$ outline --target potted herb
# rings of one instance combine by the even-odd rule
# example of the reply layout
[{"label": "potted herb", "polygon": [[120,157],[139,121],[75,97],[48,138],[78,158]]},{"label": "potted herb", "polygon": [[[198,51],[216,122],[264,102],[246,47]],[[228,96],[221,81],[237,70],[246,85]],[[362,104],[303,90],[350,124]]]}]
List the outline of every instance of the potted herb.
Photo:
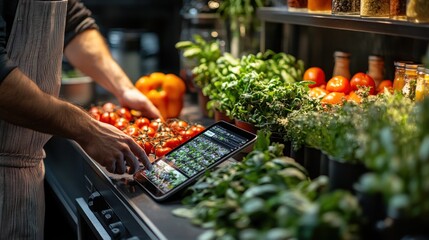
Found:
[{"label": "potted herb", "polygon": [[175,47],[183,52],[183,56],[188,59],[194,61],[192,70],[193,76],[194,74],[193,81],[196,86],[197,86],[197,90],[200,106],[205,116],[208,116],[209,114],[207,107],[208,98],[206,94],[203,93],[202,89],[209,85],[213,78],[215,78],[217,74],[216,72],[217,68],[216,61],[221,56],[221,52],[220,45],[218,40],[207,41],[201,36],[197,34],[193,36],[194,41],[181,41],[176,43]]},{"label": "potted herb", "polygon": [[360,193],[368,199],[369,196],[381,195],[386,215],[391,221],[391,225],[384,225],[384,234],[398,238],[411,234],[427,234],[429,211],[427,200],[429,193],[426,187],[428,183],[427,179],[429,159],[429,126],[429,99],[417,104],[396,93],[392,95],[388,94],[370,109],[373,114],[376,110],[379,115],[371,117],[371,123],[359,130],[363,133],[360,138],[361,150],[360,154],[365,155],[367,164],[372,169],[373,173],[361,178],[357,186]]}]

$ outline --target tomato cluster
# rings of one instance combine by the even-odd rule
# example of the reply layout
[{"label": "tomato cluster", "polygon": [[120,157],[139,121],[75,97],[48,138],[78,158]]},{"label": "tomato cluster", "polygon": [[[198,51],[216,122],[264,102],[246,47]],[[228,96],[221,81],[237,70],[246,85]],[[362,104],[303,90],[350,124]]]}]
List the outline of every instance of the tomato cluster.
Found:
[{"label": "tomato cluster", "polygon": [[310,84],[309,96],[313,98],[320,99],[322,104],[340,104],[344,101],[353,101],[357,103],[361,103],[363,95],[358,93],[360,89],[367,89],[369,95],[379,94],[384,93],[385,89],[392,92],[392,82],[389,80],[383,80],[377,87],[374,80],[367,73],[359,72],[353,75],[350,80],[342,76],[334,76],[325,83],[325,75],[322,69],[315,67],[311,67],[304,72],[304,80],[314,82],[314,84]]},{"label": "tomato cluster", "polygon": [[153,154],[155,157],[159,157],[163,156],[182,143],[196,135],[205,129],[204,125],[193,123],[188,123],[187,121],[175,118],[169,119],[165,121],[158,119],[149,120],[148,118],[142,116],[142,112],[115,105],[111,101],[99,106],[92,106],[88,111],[91,117],[102,122],[110,124],[121,130],[134,139],[145,151],[149,155]]}]

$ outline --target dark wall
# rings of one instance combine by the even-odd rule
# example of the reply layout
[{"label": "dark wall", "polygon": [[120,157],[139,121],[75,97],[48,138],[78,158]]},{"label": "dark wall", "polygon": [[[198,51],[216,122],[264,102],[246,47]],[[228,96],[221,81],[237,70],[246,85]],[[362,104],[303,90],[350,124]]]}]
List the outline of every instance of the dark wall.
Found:
[{"label": "dark wall", "polygon": [[179,54],[174,45],[180,40],[181,24],[180,10],[183,4],[182,0],[81,0],[92,12],[103,34],[107,37],[109,30],[114,29],[124,29],[124,31],[130,31],[153,32],[158,36],[159,42],[159,51],[158,55],[159,61],[159,71],[179,73]]}]

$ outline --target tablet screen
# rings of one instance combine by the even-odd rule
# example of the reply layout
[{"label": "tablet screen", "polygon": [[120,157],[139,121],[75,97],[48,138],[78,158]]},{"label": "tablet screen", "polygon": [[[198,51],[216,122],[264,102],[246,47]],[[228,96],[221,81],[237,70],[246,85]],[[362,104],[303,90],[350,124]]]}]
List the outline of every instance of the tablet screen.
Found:
[{"label": "tablet screen", "polygon": [[157,199],[163,198],[181,188],[189,184],[208,169],[215,166],[252,142],[257,137],[253,134],[242,130],[230,124],[223,122],[219,122],[209,127],[199,134],[181,145],[164,156],[158,159],[153,163],[153,167],[151,171],[143,169],[135,174],[135,178],[151,195]]}]

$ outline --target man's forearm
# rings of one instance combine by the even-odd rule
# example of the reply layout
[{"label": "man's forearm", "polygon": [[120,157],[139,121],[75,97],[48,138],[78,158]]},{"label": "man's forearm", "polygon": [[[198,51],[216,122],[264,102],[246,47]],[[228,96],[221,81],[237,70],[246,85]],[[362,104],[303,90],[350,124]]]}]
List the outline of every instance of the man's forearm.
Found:
[{"label": "man's forearm", "polygon": [[118,98],[122,97],[124,91],[133,87],[132,83],[121,68],[112,57],[104,38],[98,31],[99,30],[90,29],[79,34],[65,47],[65,55],[72,65],[80,70],[84,73],[92,78]]},{"label": "man's forearm", "polygon": [[[88,122],[93,121],[85,111],[69,103],[60,100],[43,92],[40,88],[17,68],[12,71],[3,81],[0,85],[0,118],[11,123],[38,131],[50,134],[57,135],[73,139],[79,139],[79,133],[83,131],[81,122],[86,121]],[[86,128],[92,124],[85,124]]]}]

